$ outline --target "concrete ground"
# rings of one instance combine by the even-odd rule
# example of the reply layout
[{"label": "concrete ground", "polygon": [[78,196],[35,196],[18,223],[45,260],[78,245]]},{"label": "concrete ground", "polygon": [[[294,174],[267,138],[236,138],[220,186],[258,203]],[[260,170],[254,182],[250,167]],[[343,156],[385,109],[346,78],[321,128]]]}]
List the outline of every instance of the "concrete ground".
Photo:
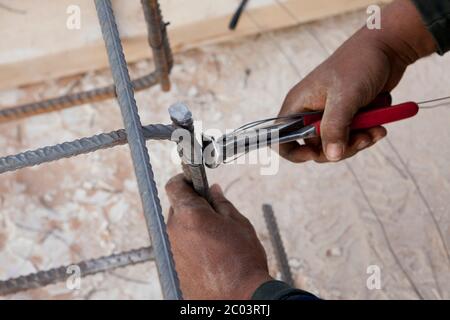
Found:
[{"label": "concrete ground", "polygon": [[[450,173],[449,169],[450,149],[450,108],[423,109],[414,119],[388,126],[389,136],[375,147],[349,160],[336,164],[307,163],[296,165],[281,160],[276,175],[262,176],[258,165],[231,165],[208,171],[210,182],[221,184],[232,202],[252,221],[268,253],[272,274],[277,273],[261,210],[262,203],[270,203],[274,207],[297,285],[327,299],[450,299],[449,249],[450,245]],[[115,148],[5,174],[0,177],[0,280],[73,262],[149,245],[127,145]],[[365,21],[366,15],[362,11],[273,33],[247,38],[237,42],[210,46],[177,55],[172,75],[173,89],[165,94],[157,87],[135,94],[143,123],[169,123],[167,107],[178,100],[186,101],[204,128],[230,129],[254,120],[275,115],[289,89],[324,59]],[[0,156],[122,128],[118,105],[112,100],[0,125]],[[81,290],[71,292],[63,283],[5,297],[13,299],[140,299],[159,299],[161,295],[155,265],[151,262],[82,279]],[[420,101],[450,94],[450,56],[442,57],[435,55],[420,62],[409,69],[400,85],[393,93],[395,102],[411,100]],[[0,105],[8,106],[111,83],[110,72],[104,71],[0,93]],[[174,144],[170,142],[149,142],[148,147],[164,211],[169,210],[164,188],[165,181],[181,170],[177,160],[173,161]],[[374,265],[381,269],[381,289],[369,290],[367,286],[368,268]],[[150,61],[143,61],[131,67],[133,76],[145,74],[153,67]]]}]

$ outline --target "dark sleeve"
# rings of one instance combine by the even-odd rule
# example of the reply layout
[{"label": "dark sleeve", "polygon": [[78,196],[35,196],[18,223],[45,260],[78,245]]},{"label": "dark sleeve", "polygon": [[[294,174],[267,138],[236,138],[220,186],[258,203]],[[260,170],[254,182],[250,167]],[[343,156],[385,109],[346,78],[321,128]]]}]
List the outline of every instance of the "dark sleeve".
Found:
[{"label": "dark sleeve", "polygon": [[412,0],[415,5],[420,13],[424,22],[426,26],[433,36],[437,44],[438,48],[438,53],[442,55],[443,54],[450,50],[450,0]]},{"label": "dark sleeve", "polygon": [[293,288],[286,283],[280,281],[274,280],[266,282],[259,287],[252,296],[252,300],[319,300],[316,296],[308,292],[298,289]]}]

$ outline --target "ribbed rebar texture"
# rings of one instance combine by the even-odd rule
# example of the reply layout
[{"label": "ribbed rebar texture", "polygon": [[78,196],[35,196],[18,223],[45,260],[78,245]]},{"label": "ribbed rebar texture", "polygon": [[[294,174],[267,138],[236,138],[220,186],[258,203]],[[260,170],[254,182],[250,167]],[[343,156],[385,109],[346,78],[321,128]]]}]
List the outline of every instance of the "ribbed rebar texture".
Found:
[{"label": "ribbed rebar texture", "polygon": [[288,263],[288,259],[286,253],[280,234],[275,216],[273,210],[272,206],[268,204],[263,204],[263,207],[262,207],[265,220],[271,242],[281,276],[281,280],[287,283],[292,286],[294,286],[294,283],[291,271]]},{"label": "ribbed rebar texture", "polygon": [[200,196],[204,198],[211,203],[211,198],[209,185],[206,172],[204,165],[194,165],[182,163],[182,167],[185,178],[189,183],[191,183],[194,189]]},{"label": "ribbed rebar texture", "polygon": [[[0,123],[20,119],[39,114],[51,112],[65,109],[86,103],[90,103],[104,100],[112,98],[116,96],[115,85],[105,87],[91,90],[62,96],[32,103],[22,105],[0,110]],[[142,90],[151,87],[159,82],[159,72],[155,72],[151,74],[137,79],[132,82],[134,90]]]},{"label": "ribbed rebar texture", "polygon": [[[110,148],[119,145],[127,144],[127,136],[125,130],[121,129],[113,132],[100,134],[64,143],[28,151],[21,153],[0,158],[0,174],[5,172],[17,170],[23,168],[37,165],[58,160],[92,152],[102,149]],[[170,125],[155,124],[143,127],[144,137],[148,140],[167,140],[171,139],[172,132],[174,131],[174,127]]]},{"label": "ribbed rebar texture", "polygon": [[79,263],[51,269],[44,271],[40,271],[35,273],[6,280],[0,282],[0,295],[4,295],[16,293],[22,291],[41,287],[60,282],[65,281],[72,275],[73,275],[74,269],[68,269],[72,266],[78,266],[80,272],[79,276],[83,277],[110,270],[153,260],[153,251],[151,247],[142,248],[89,260],[83,261]]},{"label": "ribbed rebar texture", "polygon": [[164,91],[170,91],[170,85],[169,74],[171,66],[171,57],[170,50],[167,38],[166,27],[163,21],[158,1],[156,0],[141,0],[142,5],[147,27],[147,31],[149,44],[152,49],[156,67],[160,78],[159,79],[161,86]]},{"label": "ribbed rebar texture", "polygon": [[148,154],[134,96],[120,39],[110,0],[95,0],[97,11],[113,77],[116,88],[117,98],[121,111],[133,162],[139,190],[149,233],[155,253],[155,258],[163,294],[166,299],[181,299],[182,296],[168,237],[160,203]]},{"label": "ribbed rebar texture", "polygon": [[[211,198],[207,176],[204,164],[203,163],[203,157],[202,148],[195,136],[195,129],[192,114],[186,104],[181,102],[178,102],[169,107],[169,113],[174,125],[185,130],[190,136],[190,141],[182,141],[178,143],[185,144],[185,148],[181,148],[184,155],[182,158],[182,167],[185,178],[192,184],[195,191],[209,202],[211,202]],[[189,151],[192,153],[186,157],[185,153]],[[188,147],[185,143],[191,144]]]}]

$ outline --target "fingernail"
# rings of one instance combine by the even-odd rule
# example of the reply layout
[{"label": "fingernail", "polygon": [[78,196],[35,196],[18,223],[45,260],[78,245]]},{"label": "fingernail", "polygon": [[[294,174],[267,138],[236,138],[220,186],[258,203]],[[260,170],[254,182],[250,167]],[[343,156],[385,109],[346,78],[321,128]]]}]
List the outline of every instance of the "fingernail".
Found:
[{"label": "fingernail", "polygon": [[329,161],[337,161],[341,159],[343,155],[344,150],[342,145],[338,143],[331,143],[327,145],[326,150],[326,155]]},{"label": "fingernail", "polygon": [[367,148],[370,144],[371,142],[367,140],[365,140],[361,141],[357,146],[357,149],[360,150]]}]

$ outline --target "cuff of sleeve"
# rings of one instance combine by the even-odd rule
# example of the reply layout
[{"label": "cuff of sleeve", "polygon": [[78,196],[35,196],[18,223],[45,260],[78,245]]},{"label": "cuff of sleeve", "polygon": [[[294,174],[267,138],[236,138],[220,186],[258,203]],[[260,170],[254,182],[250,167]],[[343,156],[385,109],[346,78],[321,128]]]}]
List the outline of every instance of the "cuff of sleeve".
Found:
[{"label": "cuff of sleeve", "polygon": [[293,296],[304,296],[317,298],[315,296],[309,293],[302,290],[293,288],[285,282],[275,280],[271,280],[262,284],[255,292],[252,297],[252,300],[287,300]]},{"label": "cuff of sleeve", "polygon": [[424,22],[427,28],[433,36],[437,45],[439,54],[442,55],[450,50],[450,38],[449,34],[450,28],[450,5],[447,1],[437,0],[412,0],[412,1],[418,10],[421,15]]}]

